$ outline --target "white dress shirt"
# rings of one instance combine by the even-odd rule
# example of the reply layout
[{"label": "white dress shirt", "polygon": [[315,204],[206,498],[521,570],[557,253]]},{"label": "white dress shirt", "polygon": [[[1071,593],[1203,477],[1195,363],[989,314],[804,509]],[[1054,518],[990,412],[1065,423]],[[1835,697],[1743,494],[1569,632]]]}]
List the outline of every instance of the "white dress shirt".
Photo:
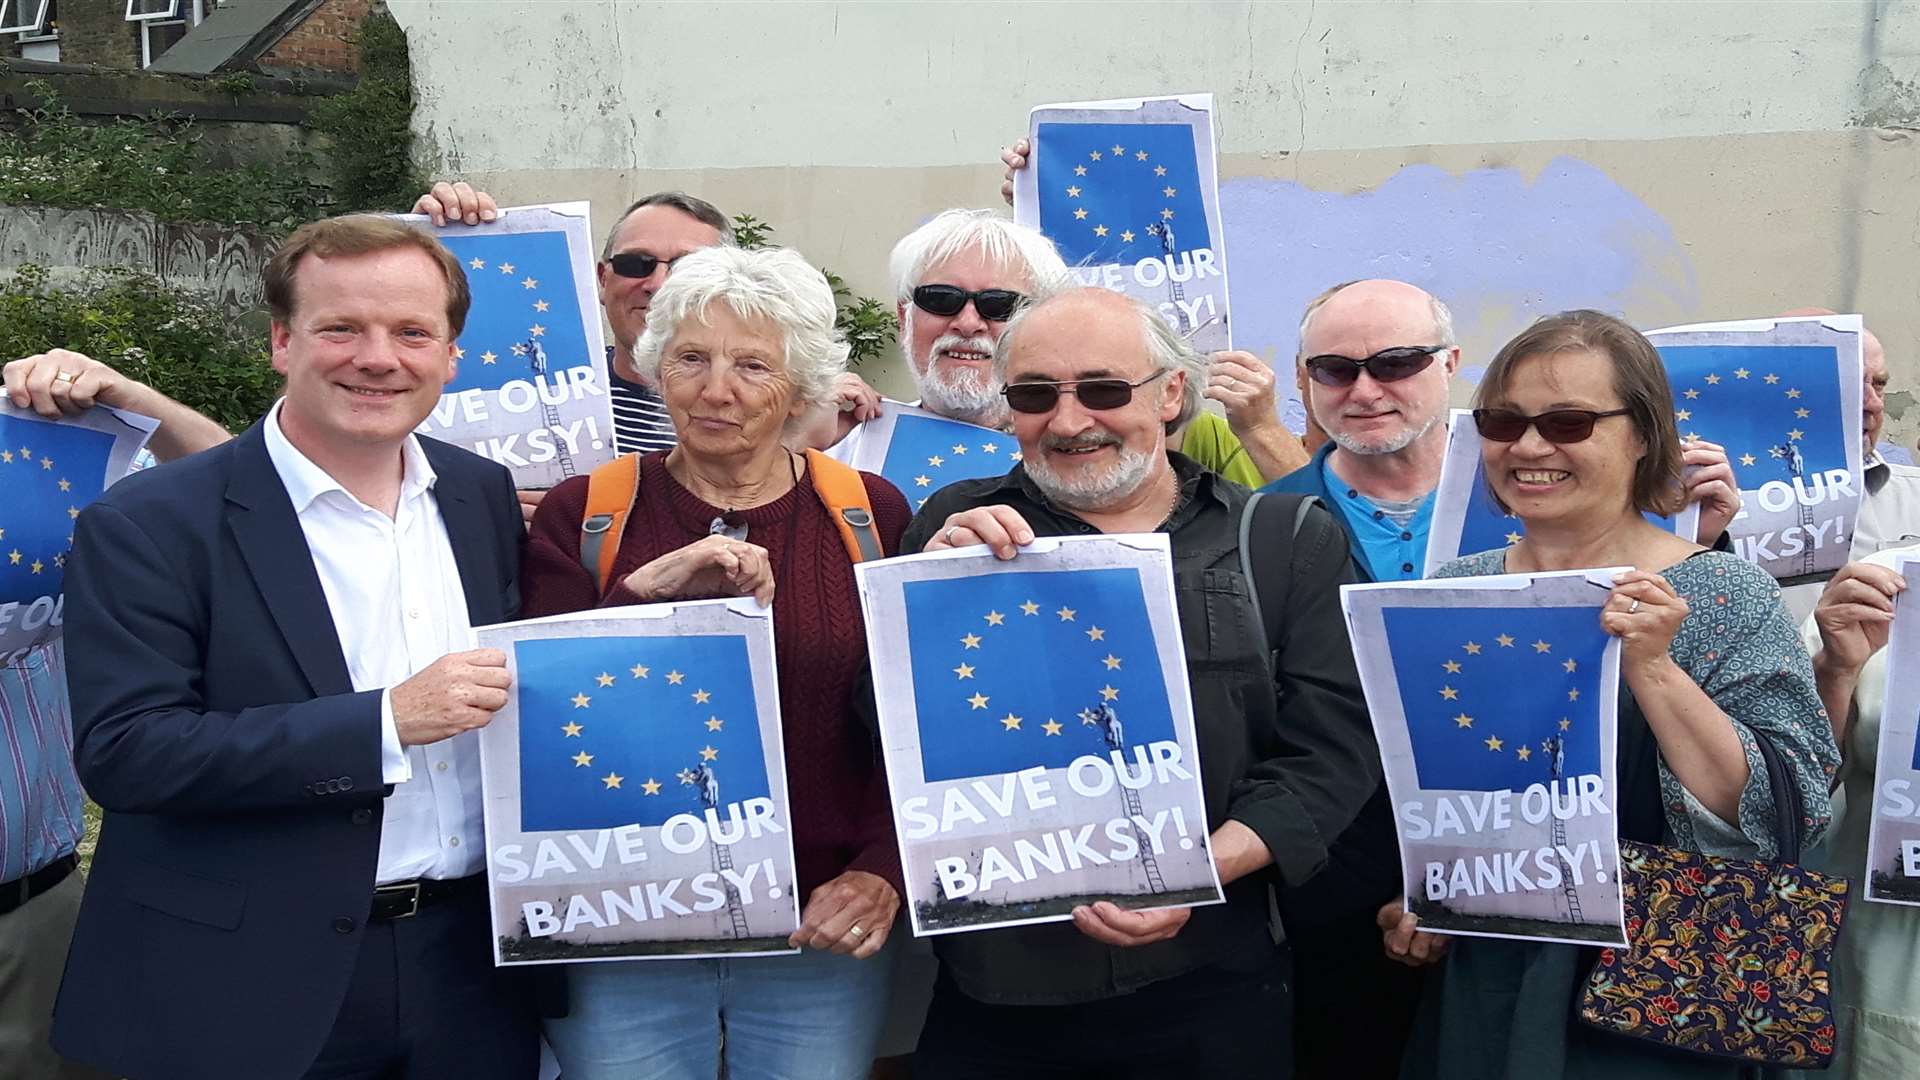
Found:
[{"label": "white dress shirt", "polygon": [[399,500],[392,518],[357,499],[289,442],[279,424],[281,404],[276,403],[265,424],[265,446],[296,512],[323,589],[355,692],[381,689],[383,782],[396,785],[385,801],[376,883],[383,884],[416,878],[463,878],[484,868],[478,733],[472,731],[426,746],[400,747],[389,690],[446,654],[471,648],[471,625],[459,572],[433,489],[437,477],[415,437],[409,436],[403,447],[404,472]]}]

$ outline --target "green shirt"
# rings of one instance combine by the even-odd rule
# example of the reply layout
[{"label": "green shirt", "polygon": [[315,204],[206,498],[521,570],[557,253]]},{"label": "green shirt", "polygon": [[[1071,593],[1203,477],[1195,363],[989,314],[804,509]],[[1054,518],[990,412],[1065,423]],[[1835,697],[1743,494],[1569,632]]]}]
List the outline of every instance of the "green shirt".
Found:
[{"label": "green shirt", "polygon": [[1248,489],[1256,489],[1266,482],[1243,445],[1224,418],[1202,410],[1185,430],[1180,447],[1181,453],[1209,470]]}]

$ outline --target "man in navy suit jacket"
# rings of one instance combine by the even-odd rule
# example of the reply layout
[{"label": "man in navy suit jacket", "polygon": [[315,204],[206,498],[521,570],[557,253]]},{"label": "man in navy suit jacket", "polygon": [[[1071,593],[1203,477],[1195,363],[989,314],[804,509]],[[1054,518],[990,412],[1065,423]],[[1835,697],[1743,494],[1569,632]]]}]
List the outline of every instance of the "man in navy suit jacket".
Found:
[{"label": "man in navy suit jacket", "polygon": [[55,1015],[54,1043],[65,1055],[138,1080],[327,1077],[533,1077],[537,1026],[522,981],[492,968],[475,733],[505,701],[509,678],[499,651],[468,649],[468,628],[514,617],[522,526],[508,473],[495,463],[413,435],[451,378],[469,297],[462,267],[431,237],[385,218],[354,216],[309,224],[290,237],[265,270],[275,368],[287,377],[286,397],[234,442],[126,479],[79,516],[67,581],[67,635],[80,642],[69,669],[79,776],[106,815]]}]

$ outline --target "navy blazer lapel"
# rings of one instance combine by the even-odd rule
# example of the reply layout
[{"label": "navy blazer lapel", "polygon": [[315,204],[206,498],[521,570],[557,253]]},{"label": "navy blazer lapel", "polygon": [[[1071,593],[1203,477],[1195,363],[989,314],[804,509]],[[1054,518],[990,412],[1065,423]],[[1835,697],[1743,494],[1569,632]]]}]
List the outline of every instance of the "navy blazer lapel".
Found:
[{"label": "navy blazer lapel", "polygon": [[338,635],[302,529],[290,499],[267,452],[260,422],[238,437],[226,494],[229,525],[246,566],[287,646],[317,697],[351,693],[353,688]]},{"label": "navy blazer lapel", "polygon": [[505,617],[493,533],[482,494],[471,470],[459,468],[451,455],[438,453],[440,445],[424,438],[421,443],[437,473],[433,493],[441,513],[465,595],[470,623],[476,627],[502,621]]}]

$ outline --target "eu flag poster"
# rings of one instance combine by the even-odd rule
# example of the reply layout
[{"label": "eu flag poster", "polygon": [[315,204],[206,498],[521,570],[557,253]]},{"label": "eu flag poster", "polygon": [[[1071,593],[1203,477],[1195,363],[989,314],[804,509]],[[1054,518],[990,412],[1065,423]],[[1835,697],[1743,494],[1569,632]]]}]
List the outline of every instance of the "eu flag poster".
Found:
[{"label": "eu flag poster", "polygon": [[1725,446],[1740,486],[1743,509],[1728,527],[1734,552],[1787,583],[1828,577],[1848,560],[1863,490],[1862,321],[1856,314],[1692,325],[1648,332],[1667,369],[1679,431]]},{"label": "eu flag poster", "polygon": [[1341,595],[1384,766],[1402,855],[1405,901],[1426,931],[1579,943],[1626,944],[1618,840],[1615,752],[1620,645],[1599,623],[1615,569],[1531,575],[1504,575],[1344,586]]},{"label": "eu flag poster", "polygon": [[495,222],[472,226],[456,223],[434,229],[422,215],[404,215],[402,219],[434,233],[462,265],[473,300],[455,349],[456,373],[420,432],[467,448],[512,470],[517,488],[546,489],[574,475],[583,475],[615,456],[605,350],[594,274],[595,252],[586,202],[506,208]]},{"label": "eu flag poster", "polygon": [[1203,353],[1231,348],[1226,250],[1218,205],[1217,165],[1210,94],[1047,105],[1031,110],[1032,166],[1015,174],[1015,220],[1037,227],[1053,241],[1082,284],[1102,286],[1137,297],[1158,309],[1171,326]]},{"label": "eu flag poster", "polygon": [[1185,655],[1174,600],[1166,535],[1041,538],[1006,563],[979,547],[862,563],[856,567],[869,643],[881,735],[914,932],[920,936],[1069,919],[1073,907],[1103,899],[1135,909],[1201,905],[1222,899],[1209,850]]},{"label": "eu flag poster", "polygon": [[936,491],[957,481],[1003,475],[1022,459],[1019,444],[1012,436],[1001,431],[943,417],[914,406],[885,399],[878,416],[857,425],[827,454],[859,470],[880,474],[902,492],[916,512]]},{"label": "eu flag poster", "polygon": [[[1486,481],[1482,455],[1483,443],[1472,421],[1471,410],[1454,409],[1450,412],[1447,447],[1434,499],[1424,571],[1429,577],[1441,565],[1455,558],[1512,545],[1525,536],[1525,526],[1518,516],[1502,510],[1494,501]],[[1676,515],[1645,514],[1647,520],[1690,540],[1698,534],[1699,505],[1691,503]]]},{"label": "eu flag poster", "polygon": [[[1865,853],[1848,844],[1844,836],[1835,842],[1832,861],[1835,871],[1854,877],[1864,871],[1865,894],[1868,900],[1920,906],[1920,608],[1908,590],[1895,598],[1895,615],[1886,646],[1870,657],[1860,672],[1857,692],[1864,697],[1879,693],[1877,753],[1871,791],[1871,818]],[[1919,549],[1909,546],[1869,555],[1864,561],[1894,571],[1911,581],[1920,573]],[[1854,776],[1846,781],[1850,801],[1864,801]],[[1809,620],[1806,639],[1810,649],[1821,645],[1818,631]],[[1872,732],[1859,722],[1854,729],[1864,736]],[[1857,735],[1852,750],[1860,749]],[[1873,710],[1863,704],[1863,715]]]},{"label": "eu flag poster", "polygon": [[481,731],[480,747],[496,961],[499,965],[783,953],[799,921],[769,609],[747,600],[716,600],[607,609],[477,628],[478,645],[505,651],[513,680],[508,703]]},{"label": "eu flag poster", "polygon": [[75,523],[82,509],[128,471],[158,424],[150,418],[104,407],[53,420],[0,398],[0,521],[0,661],[8,661],[23,650],[61,637],[63,619],[62,586]]}]

